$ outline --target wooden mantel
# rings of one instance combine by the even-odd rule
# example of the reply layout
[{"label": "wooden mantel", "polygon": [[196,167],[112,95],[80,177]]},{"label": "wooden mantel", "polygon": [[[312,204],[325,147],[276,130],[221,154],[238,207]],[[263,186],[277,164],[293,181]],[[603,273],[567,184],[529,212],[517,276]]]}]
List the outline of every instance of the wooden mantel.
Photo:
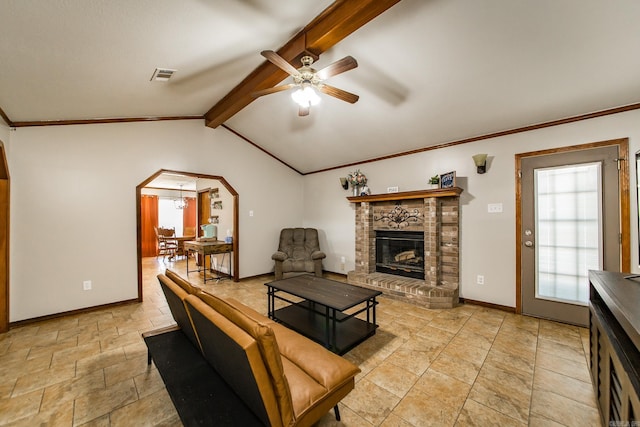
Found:
[{"label": "wooden mantel", "polygon": [[403,192],[380,194],[361,196],[352,196],[346,198],[351,202],[368,202],[391,201],[413,199],[419,199],[435,197],[452,197],[459,196],[464,189],[457,187],[450,187],[452,188],[425,190],[420,190]]}]

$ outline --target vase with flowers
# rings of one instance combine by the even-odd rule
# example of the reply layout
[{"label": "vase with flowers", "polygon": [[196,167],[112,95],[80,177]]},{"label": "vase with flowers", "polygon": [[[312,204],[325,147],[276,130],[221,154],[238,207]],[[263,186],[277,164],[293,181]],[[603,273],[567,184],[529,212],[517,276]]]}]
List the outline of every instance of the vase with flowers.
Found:
[{"label": "vase with flowers", "polygon": [[347,175],[347,180],[351,186],[353,190],[353,196],[360,196],[360,187],[364,186],[367,182],[367,178],[359,169],[353,172],[352,172]]}]

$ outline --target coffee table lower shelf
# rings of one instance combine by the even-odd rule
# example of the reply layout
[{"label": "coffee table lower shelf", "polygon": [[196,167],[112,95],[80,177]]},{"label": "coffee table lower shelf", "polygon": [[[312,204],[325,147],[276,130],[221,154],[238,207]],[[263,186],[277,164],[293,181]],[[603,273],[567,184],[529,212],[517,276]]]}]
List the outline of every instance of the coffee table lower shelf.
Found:
[{"label": "coffee table lower shelf", "polygon": [[[377,325],[348,315],[338,311],[335,312],[335,331],[331,317],[326,315],[325,306],[305,300],[276,310],[273,314],[272,318],[282,324],[319,343],[339,355],[344,354],[369,337],[375,334]],[[327,335],[327,318],[329,327],[329,339]]]}]

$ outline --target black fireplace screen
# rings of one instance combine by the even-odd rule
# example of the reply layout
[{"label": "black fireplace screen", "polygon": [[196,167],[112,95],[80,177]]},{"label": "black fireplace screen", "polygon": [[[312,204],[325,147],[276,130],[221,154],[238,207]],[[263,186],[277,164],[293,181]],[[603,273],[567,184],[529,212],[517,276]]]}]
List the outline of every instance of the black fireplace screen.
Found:
[{"label": "black fireplace screen", "polygon": [[400,231],[376,231],[376,271],[379,272],[398,275],[415,278],[424,279],[424,232]]}]

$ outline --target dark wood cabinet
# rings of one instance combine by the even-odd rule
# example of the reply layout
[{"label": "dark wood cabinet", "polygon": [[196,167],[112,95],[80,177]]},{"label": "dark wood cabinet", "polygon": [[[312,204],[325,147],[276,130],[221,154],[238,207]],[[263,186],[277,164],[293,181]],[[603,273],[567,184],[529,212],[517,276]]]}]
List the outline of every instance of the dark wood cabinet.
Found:
[{"label": "dark wood cabinet", "polygon": [[640,414],[640,278],[632,279],[621,273],[598,271],[591,271],[589,275],[590,285],[590,370],[603,425],[638,425]]}]

